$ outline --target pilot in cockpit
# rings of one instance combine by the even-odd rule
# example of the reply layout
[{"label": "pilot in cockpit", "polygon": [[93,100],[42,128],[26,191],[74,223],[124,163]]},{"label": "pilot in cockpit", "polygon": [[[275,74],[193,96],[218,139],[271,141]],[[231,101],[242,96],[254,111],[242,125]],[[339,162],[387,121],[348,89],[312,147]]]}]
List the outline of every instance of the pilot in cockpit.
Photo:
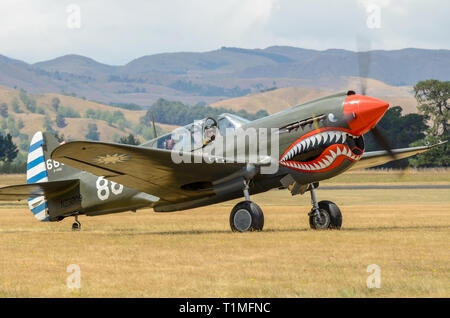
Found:
[{"label": "pilot in cockpit", "polygon": [[166,143],[166,149],[171,150],[172,150],[175,144],[175,141],[172,139],[168,139]]},{"label": "pilot in cockpit", "polygon": [[209,119],[206,123],[204,133],[204,145],[205,145],[215,140],[216,136],[217,129],[217,125],[215,121],[213,120],[209,121]]}]

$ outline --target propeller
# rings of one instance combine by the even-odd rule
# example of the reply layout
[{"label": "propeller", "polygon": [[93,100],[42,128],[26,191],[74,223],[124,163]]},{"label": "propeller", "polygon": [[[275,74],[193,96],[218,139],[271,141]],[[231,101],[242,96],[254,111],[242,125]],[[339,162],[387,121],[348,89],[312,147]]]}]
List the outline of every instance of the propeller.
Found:
[{"label": "propeller", "polygon": [[[357,37],[357,44],[358,50],[357,54],[358,60],[358,69],[361,92],[362,95],[366,95],[367,91],[367,86],[370,68],[371,58],[371,41],[366,38],[361,37]],[[397,159],[394,153],[393,153],[390,141],[379,127],[375,126],[370,132],[372,134],[373,138],[377,145],[387,152],[392,159],[395,160]]]},{"label": "propeller", "polygon": [[390,142],[386,136],[379,127],[376,126],[371,130],[370,131],[376,143],[383,149],[387,151],[390,157],[394,160],[398,159],[392,150],[392,148]]},{"label": "propeller", "polygon": [[369,73],[371,60],[370,50],[371,48],[371,42],[367,38],[359,37],[357,39],[357,46],[358,50],[357,54],[358,60],[358,71],[360,84],[361,94],[366,96],[367,90],[367,81]]}]

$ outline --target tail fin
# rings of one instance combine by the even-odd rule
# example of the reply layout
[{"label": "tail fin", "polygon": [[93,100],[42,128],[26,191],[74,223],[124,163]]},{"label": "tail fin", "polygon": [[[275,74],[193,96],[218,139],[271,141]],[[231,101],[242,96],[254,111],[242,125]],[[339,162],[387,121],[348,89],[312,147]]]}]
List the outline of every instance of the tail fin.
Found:
[{"label": "tail fin", "polygon": [[27,184],[33,183],[46,182],[48,181],[48,176],[45,165],[45,161],[43,149],[44,140],[43,137],[42,132],[38,131],[33,137],[30,146],[28,154],[27,167]]},{"label": "tail fin", "polygon": [[[56,137],[49,133],[38,131],[33,137],[29,148],[27,164],[27,183],[29,184],[72,179],[78,179],[76,175],[81,171],[53,160],[50,157],[51,152],[60,145]],[[45,196],[38,196],[28,200],[29,207],[37,219],[41,221],[49,221],[49,214],[47,200]]]},{"label": "tail fin", "polygon": [[39,131],[33,136],[29,150],[27,164],[27,183],[34,183],[72,179],[74,175],[81,171],[77,169],[60,163],[50,158],[51,152],[61,144],[53,134]]}]

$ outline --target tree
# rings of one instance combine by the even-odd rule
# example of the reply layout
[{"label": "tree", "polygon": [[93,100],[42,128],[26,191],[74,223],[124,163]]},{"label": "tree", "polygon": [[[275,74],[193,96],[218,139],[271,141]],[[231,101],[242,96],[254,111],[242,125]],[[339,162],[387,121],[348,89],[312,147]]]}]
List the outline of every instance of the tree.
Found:
[{"label": "tree", "polygon": [[57,132],[53,132],[53,134],[58,141],[59,142],[61,143],[65,141],[65,137],[64,134],[59,135]]},{"label": "tree", "polygon": [[28,109],[31,113],[35,113],[37,105],[35,100],[27,95],[26,91],[24,89],[20,89],[19,96],[19,97],[23,103],[27,110]]},{"label": "tree", "polygon": [[2,103],[1,105],[0,103],[0,115],[5,118],[9,117],[8,116],[8,107],[6,103]]},{"label": "tree", "polygon": [[13,117],[9,117],[8,119],[8,123],[7,124],[9,132],[12,136],[13,137],[18,137],[20,133],[20,130],[17,125],[14,118]]},{"label": "tree", "polygon": [[[450,103],[450,81],[443,82],[431,79],[432,80],[420,81],[414,87],[415,96],[418,103],[418,111],[422,113],[430,120],[431,126],[426,132],[426,136],[424,140],[411,144],[411,146],[417,146],[427,144],[432,144],[449,139]],[[446,144],[419,155],[415,158],[408,160],[413,166],[448,166],[450,162],[450,147]]]},{"label": "tree", "polygon": [[8,164],[12,162],[16,157],[18,153],[18,151],[17,146],[13,143],[11,134],[7,134],[6,136],[2,135],[0,135],[0,161],[2,161]]},{"label": "tree", "polygon": [[55,134],[56,133],[53,128],[53,123],[51,119],[47,114],[44,118],[44,122],[43,126],[44,130],[53,134]]},{"label": "tree", "polygon": [[24,124],[22,119],[19,119],[18,121],[17,128],[20,130],[24,128]]},{"label": "tree", "polygon": [[59,114],[66,118],[80,118],[81,116],[78,111],[68,106],[67,107],[61,106],[58,109],[57,114]]},{"label": "tree", "polygon": [[432,126],[429,132],[431,135],[436,136],[448,137],[450,122],[449,124],[450,116],[450,81],[443,82],[436,80],[419,81],[414,87],[415,96],[418,103],[418,110],[426,116],[432,121]]},{"label": "tree", "polygon": [[[426,117],[423,115],[411,113],[413,114],[402,115],[402,110],[401,106],[396,106],[388,109],[385,114],[376,126],[382,129],[389,139],[390,143],[393,148],[400,148],[407,147],[411,143],[424,138],[427,127],[426,122]],[[365,147],[367,151],[380,150],[378,145],[375,142],[371,134],[364,135],[365,141]]]},{"label": "tree", "polygon": [[88,109],[86,112],[86,113],[85,117],[88,118],[90,118],[95,119],[95,115],[96,115],[95,111],[92,109]]},{"label": "tree", "polygon": [[20,109],[19,100],[18,101],[17,97],[14,97],[11,102],[11,104],[12,108],[15,113],[23,113],[23,110]]},{"label": "tree", "polygon": [[140,143],[138,139],[132,134],[129,134],[128,137],[121,137],[119,141],[119,143],[124,144],[135,145],[139,145]]},{"label": "tree", "polygon": [[57,113],[58,110],[60,105],[60,101],[59,98],[56,97],[52,99],[51,104],[53,108]]},{"label": "tree", "polygon": [[97,141],[99,140],[99,136],[100,134],[98,131],[97,125],[95,123],[92,123],[88,124],[88,133],[85,137],[90,140]]},{"label": "tree", "polygon": [[56,117],[56,123],[57,127],[62,128],[66,127],[67,125],[65,121],[65,118],[60,114],[59,113]]},{"label": "tree", "polygon": [[[426,124],[426,118],[424,115],[416,114],[412,114],[402,115],[402,109],[399,105],[388,109],[385,114],[377,125],[382,130],[389,139],[390,145],[394,148],[401,148],[408,147],[413,141],[422,140],[425,136],[425,132],[428,126]],[[373,138],[372,134],[364,135],[366,151],[381,150]],[[408,164],[408,160],[404,159],[383,165],[385,167],[393,167],[397,168],[406,167]]]}]

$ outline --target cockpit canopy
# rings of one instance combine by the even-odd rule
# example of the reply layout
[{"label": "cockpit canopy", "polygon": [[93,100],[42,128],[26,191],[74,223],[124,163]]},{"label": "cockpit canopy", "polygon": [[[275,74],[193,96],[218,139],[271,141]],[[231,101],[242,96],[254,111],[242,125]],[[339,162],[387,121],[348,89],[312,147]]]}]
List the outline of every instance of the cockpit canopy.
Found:
[{"label": "cockpit canopy", "polygon": [[157,138],[149,142],[146,146],[155,148],[171,150],[174,149],[181,149],[185,151],[198,149],[211,142],[214,141],[216,134],[219,133],[224,137],[227,133],[231,133],[250,121],[248,120],[233,114],[225,113],[218,116],[217,119],[211,117],[205,118],[201,120],[197,120],[190,124],[176,129],[170,133]]}]

